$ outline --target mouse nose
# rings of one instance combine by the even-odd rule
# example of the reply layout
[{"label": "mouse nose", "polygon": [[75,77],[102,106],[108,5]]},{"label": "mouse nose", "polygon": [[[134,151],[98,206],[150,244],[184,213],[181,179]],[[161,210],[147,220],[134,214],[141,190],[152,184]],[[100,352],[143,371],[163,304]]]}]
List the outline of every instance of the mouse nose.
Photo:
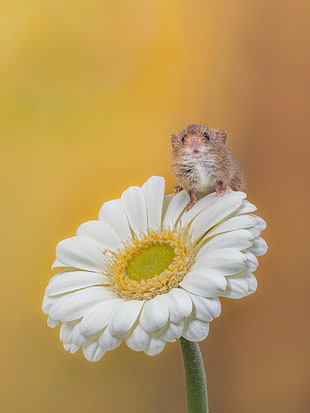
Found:
[{"label": "mouse nose", "polygon": [[193,136],[190,136],[188,140],[190,147],[194,148],[192,149],[197,149],[201,147],[202,144],[201,139],[200,137],[196,135],[191,135]]}]

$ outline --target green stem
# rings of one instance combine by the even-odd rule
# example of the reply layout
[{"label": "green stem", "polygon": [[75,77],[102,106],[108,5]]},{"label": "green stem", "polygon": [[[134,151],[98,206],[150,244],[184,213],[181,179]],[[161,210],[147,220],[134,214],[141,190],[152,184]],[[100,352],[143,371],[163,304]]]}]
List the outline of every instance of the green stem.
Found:
[{"label": "green stem", "polygon": [[180,344],[182,352],[185,378],[186,395],[187,413],[208,413],[208,403],[206,381],[206,377],[202,358],[198,343],[191,342],[181,337],[180,340]]}]

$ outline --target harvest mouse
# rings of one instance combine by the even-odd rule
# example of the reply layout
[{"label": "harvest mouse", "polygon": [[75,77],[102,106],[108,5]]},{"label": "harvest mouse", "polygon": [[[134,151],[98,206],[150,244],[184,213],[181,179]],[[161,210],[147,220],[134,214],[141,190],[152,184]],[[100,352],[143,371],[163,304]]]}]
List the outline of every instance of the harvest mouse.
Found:
[{"label": "harvest mouse", "polygon": [[185,209],[190,210],[198,201],[197,195],[204,195],[216,191],[216,196],[221,196],[232,190],[243,190],[245,186],[245,182],[243,174],[238,163],[231,152],[226,145],[227,133],[224,129],[215,129],[207,126],[192,124],[183,129],[171,136],[172,148],[172,165],[177,184],[174,191],[178,192],[183,189],[187,191],[190,197],[190,200]]}]

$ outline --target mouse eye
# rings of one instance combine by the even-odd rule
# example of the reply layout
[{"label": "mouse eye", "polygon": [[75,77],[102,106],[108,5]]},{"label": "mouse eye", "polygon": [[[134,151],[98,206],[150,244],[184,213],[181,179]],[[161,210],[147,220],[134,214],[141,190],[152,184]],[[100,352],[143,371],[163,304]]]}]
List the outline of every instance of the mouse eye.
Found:
[{"label": "mouse eye", "polygon": [[207,140],[210,140],[210,137],[208,133],[206,132],[204,132],[203,135]]},{"label": "mouse eye", "polygon": [[187,135],[183,135],[182,138],[181,138],[183,143],[184,143]]}]

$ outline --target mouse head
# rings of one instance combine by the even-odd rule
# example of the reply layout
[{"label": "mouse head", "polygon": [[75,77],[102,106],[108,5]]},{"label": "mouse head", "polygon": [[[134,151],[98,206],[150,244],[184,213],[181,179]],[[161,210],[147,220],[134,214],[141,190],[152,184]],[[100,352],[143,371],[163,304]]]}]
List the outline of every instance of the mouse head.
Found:
[{"label": "mouse head", "polygon": [[199,155],[199,153],[203,152],[203,148],[207,147],[209,145],[225,145],[227,137],[227,132],[223,129],[216,129],[203,125],[191,124],[186,127],[175,134],[171,136],[172,147],[175,149],[177,148],[181,149],[182,148],[185,150],[190,151],[194,154]]}]

